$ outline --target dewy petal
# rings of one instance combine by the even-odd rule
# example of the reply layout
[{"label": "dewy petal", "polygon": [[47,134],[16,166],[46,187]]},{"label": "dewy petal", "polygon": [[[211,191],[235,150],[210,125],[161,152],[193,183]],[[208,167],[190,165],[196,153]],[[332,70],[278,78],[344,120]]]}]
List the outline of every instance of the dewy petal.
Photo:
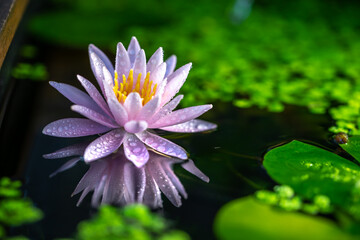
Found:
[{"label": "dewy petal", "polygon": [[154,114],[157,110],[160,104],[161,96],[156,96],[143,106],[139,113],[137,117],[137,119],[142,120],[149,121]]},{"label": "dewy petal", "polygon": [[165,74],[166,68],[166,64],[167,63],[163,62],[151,72],[150,77],[150,81],[153,81],[153,84],[159,84],[163,81]]},{"label": "dewy petal", "polygon": [[53,177],[59,173],[67,170],[71,168],[77,164],[81,159],[82,158],[78,157],[73,159],[72,159],[68,161],[59,168],[49,176],[50,178]]},{"label": "dewy petal", "polygon": [[79,75],[77,75],[77,77],[80,82],[90,96],[97,104],[107,115],[112,116],[112,115],[108,106],[104,100],[100,93],[92,83],[83,77]]},{"label": "dewy petal", "polygon": [[125,130],[130,133],[136,133],[140,132],[145,131],[148,125],[146,121],[140,121],[132,120],[128,122],[124,125]]},{"label": "dewy petal", "polygon": [[[153,178],[149,169],[149,167],[147,167],[145,168],[146,180],[146,186],[145,191],[143,197],[143,202],[144,204],[152,207],[152,208],[156,208],[160,207],[160,209],[163,205],[162,204],[161,192],[157,184]],[[152,161],[148,163],[148,164],[152,164]]]},{"label": "dewy petal", "polygon": [[175,55],[170,56],[166,61],[166,65],[167,67],[166,69],[165,78],[166,78],[171,74],[172,74],[175,68],[177,60]]},{"label": "dewy petal", "polygon": [[123,141],[125,134],[124,130],[120,129],[115,129],[103,135],[95,140],[91,143],[89,145],[86,149],[84,154],[84,158],[85,162],[89,163],[90,162],[98,159],[107,156],[119,148]]},{"label": "dewy petal", "polygon": [[135,185],[136,187],[135,180],[135,166],[129,162],[126,162],[124,165],[124,180],[126,191],[125,195],[125,199],[126,203],[130,204],[135,202]]},{"label": "dewy petal", "polygon": [[88,144],[86,143],[81,143],[79,144],[75,144],[58,150],[52,153],[47,154],[43,155],[44,158],[49,159],[54,159],[63,158],[73,156],[79,155],[78,156],[84,155],[83,154]]},{"label": "dewy petal", "polygon": [[104,75],[106,76],[106,80],[104,83],[105,92],[108,105],[116,122],[121,126],[123,126],[128,120],[128,114],[126,110],[122,104],[118,102],[114,93],[112,89],[112,85],[111,81],[112,81],[110,73],[104,68]]},{"label": "dewy petal", "polygon": [[102,202],[106,204],[121,204],[124,197],[125,186],[124,181],[124,162],[122,158],[121,157],[118,159],[110,160],[106,160],[108,165],[109,166],[107,166],[110,172],[106,184],[105,182],[104,191]]},{"label": "dewy petal", "polygon": [[173,185],[168,177],[162,168],[162,167],[159,161],[154,161],[153,163],[149,165],[149,168],[152,176],[161,190],[174,206],[179,207],[181,206],[181,198],[176,189],[174,185]]},{"label": "dewy petal", "polygon": [[142,101],[140,96],[139,93],[135,92],[131,92],[127,97],[124,103],[124,106],[128,114],[128,119],[131,120],[135,119],[137,115],[140,111],[142,108]]},{"label": "dewy petal", "polygon": [[[134,79],[136,80],[137,79],[139,74],[141,73],[141,84],[145,78],[146,74],[146,58],[145,53],[143,49],[142,48],[138,54],[137,54],[134,65]],[[133,83],[134,86],[136,83],[136,81],[135,81]]]},{"label": "dewy petal", "polygon": [[162,47],[159,47],[156,51],[151,57],[148,62],[146,68],[146,72],[150,72],[152,73],[163,61],[163,51]]},{"label": "dewy petal", "polygon": [[176,157],[182,159],[188,159],[187,154],[185,150],[181,147],[175,144],[170,141],[159,136],[148,132],[146,131],[142,131],[144,132],[138,133],[135,135],[144,143],[157,151],[167,155]]},{"label": "dewy petal", "polygon": [[130,59],[128,54],[125,48],[121,42],[119,42],[117,46],[116,58],[115,69],[117,71],[118,75],[120,78],[121,80],[123,73],[126,77],[127,76],[130,70]]},{"label": "dewy petal", "polygon": [[163,117],[154,123],[149,125],[149,128],[161,128],[186,122],[198,117],[204,113],[212,108],[212,104],[206,104],[208,105],[203,105],[190,107],[174,111]]},{"label": "dewy petal", "polygon": [[154,115],[148,121],[148,123],[153,123],[157,121],[161,118],[165,116],[171,112],[172,110],[176,108],[182,99],[183,97],[183,95],[179,95],[174,98],[168,103],[164,106]]},{"label": "dewy petal", "polygon": [[50,81],[49,84],[57,90],[68,99],[75,104],[84,106],[93,110],[100,112],[102,112],[101,108],[99,107],[91,97],[84,92],[72,86],[67,84]]},{"label": "dewy petal", "polygon": [[209,178],[195,166],[194,162],[190,159],[188,161],[180,165],[184,168],[184,169],[196,176],[202,180],[208,183],[209,182]]},{"label": "dewy petal", "polygon": [[89,52],[91,68],[104,95],[105,95],[103,83],[104,79],[103,72],[103,67],[106,67],[111,74],[114,74],[114,69],[111,63],[104,53],[103,53],[97,48],[94,45],[90,44],[89,47]]},{"label": "dewy petal", "polygon": [[131,41],[128,47],[128,54],[130,61],[130,68],[132,67],[135,61],[135,59],[137,55],[140,50],[140,46],[136,38],[137,37],[132,37]]},{"label": "dewy petal", "polygon": [[163,105],[172,99],[177,93],[180,89],[184,83],[189,73],[192,64],[190,63],[183,66],[177,70],[168,77],[168,82],[165,88],[161,105]]},{"label": "dewy petal", "polygon": [[145,165],[149,159],[149,153],[144,144],[133,134],[127,134],[125,138],[124,145],[124,152],[127,158],[131,161],[139,168]]},{"label": "dewy petal", "polygon": [[172,132],[192,133],[199,132],[207,131],[212,130],[217,128],[217,125],[213,123],[202,120],[194,119],[195,120],[190,120],[190,121],[175,125],[162,128],[160,129]]},{"label": "dewy petal", "polygon": [[76,137],[87,136],[106,132],[110,130],[110,128],[100,124],[88,119],[74,118],[66,118],[68,119],[63,119],[55,121],[45,126],[43,130],[43,134],[52,136],[61,137]]},{"label": "dewy petal", "polygon": [[83,106],[78,105],[74,105],[70,107],[73,111],[77,112],[82,115],[98,123],[111,128],[118,128],[119,126],[114,123],[108,118],[103,115],[96,112],[90,109]]}]

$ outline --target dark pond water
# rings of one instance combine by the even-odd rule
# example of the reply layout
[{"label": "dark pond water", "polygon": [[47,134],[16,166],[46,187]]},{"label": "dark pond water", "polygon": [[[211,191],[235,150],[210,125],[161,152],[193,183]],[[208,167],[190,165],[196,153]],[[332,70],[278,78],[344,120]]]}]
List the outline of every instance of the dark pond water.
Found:
[{"label": "dark pond water", "polygon": [[[180,208],[176,208],[164,198],[164,208],[158,212],[173,222],[174,226],[189,233],[193,239],[214,239],[212,225],[215,216],[220,207],[233,199],[251,194],[259,189],[272,187],[274,183],[267,175],[261,164],[262,156],[270,147],[294,139],[312,141],[330,147],[327,128],[332,124],[327,116],[310,114],[305,108],[287,106],[283,113],[270,113],[257,109],[241,109],[233,107],[230,103],[214,103],[214,109],[202,116],[203,119],[217,123],[219,127],[217,131],[205,134],[181,135],[169,135],[172,140],[185,148],[200,169],[210,177],[210,183],[205,183],[177,167],[175,168],[189,195]],[[62,139],[41,135],[42,128],[49,122],[66,117],[79,117],[70,110],[70,102],[44,82],[17,81],[15,94],[27,94],[25,98],[18,97],[19,101],[13,100],[12,107],[22,106],[23,110],[18,114],[13,113],[7,121],[7,131],[12,134],[3,146],[4,157],[10,161],[7,167],[3,166],[1,171],[2,175],[14,175],[24,180],[25,184],[24,189],[26,196],[30,197],[38,207],[44,211],[45,217],[40,223],[20,229],[24,234],[34,239],[52,239],[56,237],[67,237],[72,235],[79,221],[89,218],[95,211],[90,208],[89,196],[79,208],[75,206],[79,196],[70,197],[76,185],[88,168],[82,163],[71,169],[52,178],[48,176],[67,160],[47,160],[42,158],[43,154],[48,153],[75,142],[80,142],[84,139]],[[47,52],[41,55],[42,60],[48,67],[50,80],[69,83],[80,87],[75,74],[82,75],[94,81],[86,51],[47,47]]]}]

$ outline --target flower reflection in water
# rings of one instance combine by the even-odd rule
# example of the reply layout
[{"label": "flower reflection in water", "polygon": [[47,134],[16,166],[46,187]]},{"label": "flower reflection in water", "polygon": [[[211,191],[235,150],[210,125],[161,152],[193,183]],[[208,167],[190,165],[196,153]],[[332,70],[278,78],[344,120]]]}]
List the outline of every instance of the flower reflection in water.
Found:
[{"label": "flower reflection in water", "polygon": [[[156,208],[162,207],[162,203],[161,192],[169,199],[172,204],[178,207],[181,206],[181,196],[186,199],[187,194],[182,184],[173,171],[173,165],[180,162],[182,167],[189,172],[195,175],[204,181],[209,183],[209,178],[200,171],[190,159],[184,162],[183,160],[162,155],[149,151],[149,159],[145,166],[139,168],[126,158],[124,151],[120,150],[110,155],[96,161],[89,163],[90,167],[78,184],[73,194],[74,195],[82,192],[78,204],[79,205],[88,193],[93,191],[92,200],[92,206],[96,207],[102,204],[107,204],[124,205],[134,203],[141,203]],[[53,176],[72,167],[78,162],[82,160],[81,156],[86,148],[87,144],[79,144],[64,148],[53,153],[44,155],[45,158],[53,159],[58,158],[76,156],[67,162],[51,175]]]}]

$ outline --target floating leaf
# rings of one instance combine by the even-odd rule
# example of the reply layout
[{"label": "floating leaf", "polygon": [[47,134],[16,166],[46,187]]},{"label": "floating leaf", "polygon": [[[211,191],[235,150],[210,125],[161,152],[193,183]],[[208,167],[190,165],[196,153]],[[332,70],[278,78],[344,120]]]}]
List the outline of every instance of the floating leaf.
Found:
[{"label": "floating leaf", "polygon": [[217,236],[220,240],[250,239],[255,240],[265,239],[269,240],[294,239],[313,239],[322,240],[354,239],[356,238],[343,232],[330,220],[320,217],[308,216],[304,214],[295,212],[288,212],[280,210],[265,204],[259,203],[252,196],[232,201],[221,208],[216,217],[214,225],[214,229]]}]

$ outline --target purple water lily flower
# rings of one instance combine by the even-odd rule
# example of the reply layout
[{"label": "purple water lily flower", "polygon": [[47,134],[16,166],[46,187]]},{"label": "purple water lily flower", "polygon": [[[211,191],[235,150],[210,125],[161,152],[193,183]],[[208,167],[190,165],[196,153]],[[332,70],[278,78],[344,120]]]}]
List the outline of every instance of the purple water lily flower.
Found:
[{"label": "purple water lily flower", "polygon": [[[190,159],[185,162],[181,159],[173,158],[160,155],[150,151],[147,164],[139,168],[133,165],[126,157],[123,151],[118,151],[98,160],[90,163],[90,167],[80,181],[72,195],[82,192],[77,205],[81,203],[85,197],[89,192],[93,191],[91,205],[97,207],[101,204],[110,204],[123,205],[130,204],[135,202],[145,204],[153,208],[157,208],[162,207],[161,191],[169,199],[172,204],[178,207],[181,205],[181,196],[187,199],[187,194],[184,187],[173,171],[172,167],[174,164],[182,162],[181,166],[189,172],[195,175],[204,181],[209,183],[209,178],[200,171]],[[53,153],[44,155],[45,158],[52,159],[67,157],[74,157],[59,168],[52,176],[58,173],[66,170],[72,167],[81,160],[81,156],[86,149],[86,145],[82,144],[77,144],[59,150]]]},{"label": "purple water lily flower", "polygon": [[90,64],[101,90],[102,95],[91,82],[78,75],[78,79],[88,94],[72,86],[60,83],[50,82],[53,87],[75,104],[71,108],[87,118],[70,118],[58,120],[49,124],[44,128],[43,133],[48,135],[60,137],[78,137],[105,133],[88,145],[84,154],[85,162],[89,163],[93,161],[107,156],[123,145],[125,156],[139,168],[145,165],[149,159],[149,148],[166,155],[184,160],[188,158],[186,151],[181,147],[153,133],[152,129],[160,129],[173,132],[200,132],[215,129],[215,124],[201,120],[195,119],[210,109],[212,105],[205,105],[190,107],[174,111],[183,97],[182,95],[175,96],[183,85],[191,67],[191,63],[185,65],[174,71],[176,63],[176,57],[172,56],[163,63],[163,51],[161,47],[153,54],[146,64],[145,51],[141,49],[137,39],[133,37],[126,51],[122,43],[117,44],[115,68],[103,52],[93,45],[89,45]]}]

